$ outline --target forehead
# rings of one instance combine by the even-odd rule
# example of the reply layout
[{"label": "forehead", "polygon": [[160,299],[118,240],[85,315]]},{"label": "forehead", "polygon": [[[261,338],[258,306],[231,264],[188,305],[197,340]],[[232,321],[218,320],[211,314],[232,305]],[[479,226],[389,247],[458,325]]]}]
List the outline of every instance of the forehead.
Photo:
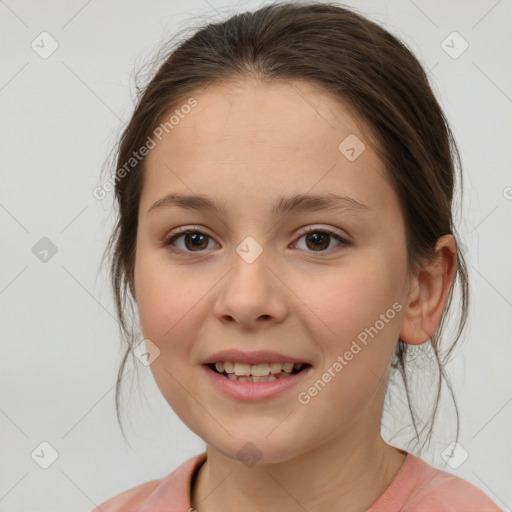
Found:
[{"label": "forehead", "polygon": [[[206,193],[213,191],[232,194],[235,187],[241,192],[264,195],[282,195],[283,190],[293,193],[305,193],[314,187],[316,192],[337,190],[357,196],[366,203],[377,203],[390,199],[382,196],[387,173],[373,149],[374,143],[368,128],[349,106],[312,83],[300,81],[281,81],[266,83],[255,81],[218,83],[191,95],[197,102],[162,138],[146,157],[146,171],[143,197],[150,196],[154,200],[175,188],[188,192]],[[364,151],[354,160],[350,161],[340,150],[340,144],[349,137],[356,137],[364,146]],[[172,111],[162,117],[165,122],[181,105],[177,105]]]},{"label": "forehead", "polygon": [[[358,117],[348,104],[328,93],[312,82],[283,80],[266,83],[255,80],[234,80],[210,86],[193,95],[198,104],[188,114],[183,116],[172,130],[174,140],[169,142],[183,149],[194,147],[194,153],[199,157],[202,153],[197,141],[211,145],[222,141],[243,141],[246,145],[251,141],[255,144],[263,144],[277,148],[295,146],[298,151],[310,149],[308,142],[337,148],[337,142],[343,134],[369,132],[368,128]],[[163,116],[164,121],[170,117],[169,113]],[[230,151],[236,151],[236,146],[232,145]],[[370,133],[365,133],[363,138],[368,138]]]}]

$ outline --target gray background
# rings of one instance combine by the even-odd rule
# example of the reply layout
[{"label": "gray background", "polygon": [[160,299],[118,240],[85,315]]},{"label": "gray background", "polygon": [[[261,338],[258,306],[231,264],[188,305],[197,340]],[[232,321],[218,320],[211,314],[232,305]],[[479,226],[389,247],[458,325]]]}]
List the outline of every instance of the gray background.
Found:
[{"label": "gray background", "polygon": [[[183,461],[204,450],[204,443],[180,422],[158,391],[148,368],[141,367],[131,395],[124,394],[132,403],[126,424],[130,447],[125,444],[116,421],[114,406],[114,384],[120,356],[117,326],[106,273],[97,269],[113,221],[111,193],[102,202],[93,198],[92,189],[100,183],[99,172],[122,124],[128,120],[134,103],[133,72],[158,49],[160,43],[185,26],[257,6],[262,2],[178,1],[34,1],[0,0],[1,63],[0,76],[1,161],[0,222],[2,241],[0,272],[0,312],[2,329],[0,371],[0,511],[86,511],[122,490],[169,473]],[[512,174],[510,170],[512,119],[512,68],[506,64],[512,51],[510,24],[512,9],[511,0],[459,1],[400,0],[347,2],[401,37],[430,71],[432,83],[451,124],[461,150],[466,180],[460,232],[466,244],[473,298],[468,331],[449,368],[462,418],[460,443],[470,456],[456,469],[444,466],[440,454],[448,442],[437,430],[436,443],[425,459],[476,484],[506,511],[512,507],[511,472],[512,435],[511,331],[512,327]],[[455,59],[447,53],[441,43],[455,30],[469,43],[468,49]],[[43,30],[59,43],[56,52],[43,59],[30,45],[40,43]],[[44,264],[32,251],[45,236],[57,247],[57,253]],[[41,469],[30,453],[50,453],[42,443],[46,440],[59,454],[48,469]],[[457,54],[464,43],[452,37],[448,43]]]}]

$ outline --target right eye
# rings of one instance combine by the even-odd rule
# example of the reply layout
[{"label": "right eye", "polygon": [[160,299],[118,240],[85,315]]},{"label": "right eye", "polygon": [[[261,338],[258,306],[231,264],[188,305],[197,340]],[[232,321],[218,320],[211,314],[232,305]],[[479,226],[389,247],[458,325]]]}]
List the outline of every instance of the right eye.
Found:
[{"label": "right eye", "polygon": [[[200,231],[186,228],[176,232],[175,232],[164,241],[164,246],[169,247],[170,250],[174,252],[203,252],[200,250],[208,248],[208,239],[213,240],[213,239]],[[182,239],[183,245],[182,247],[177,247],[175,243],[178,239]]]}]

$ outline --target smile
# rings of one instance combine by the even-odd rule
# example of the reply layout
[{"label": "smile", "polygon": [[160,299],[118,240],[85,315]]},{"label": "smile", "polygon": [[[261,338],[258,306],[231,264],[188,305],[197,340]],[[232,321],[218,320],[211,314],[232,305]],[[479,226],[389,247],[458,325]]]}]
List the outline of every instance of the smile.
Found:
[{"label": "smile", "polygon": [[270,399],[292,388],[309,375],[314,370],[310,363],[262,363],[253,365],[242,363],[220,361],[201,365],[216,390],[229,397],[241,401],[253,401]]},{"label": "smile", "polygon": [[207,365],[215,372],[231,380],[241,382],[269,382],[280,379],[289,377],[298,373],[309,365],[306,363],[282,363],[278,362],[257,364],[251,365],[252,364],[224,361],[221,361]]}]

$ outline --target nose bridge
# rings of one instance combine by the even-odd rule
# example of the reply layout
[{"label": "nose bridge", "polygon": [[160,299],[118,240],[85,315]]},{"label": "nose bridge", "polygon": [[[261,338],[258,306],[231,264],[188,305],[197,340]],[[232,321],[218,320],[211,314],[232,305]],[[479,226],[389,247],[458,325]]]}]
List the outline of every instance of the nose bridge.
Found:
[{"label": "nose bridge", "polygon": [[223,286],[221,296],[216,300],[215,311],[218,317],[228,317],[240,324],[250,324],[261,318],[269,318],[280,319],[285,312],[285,299],[281,296],[282,292],[280,282],[269,268],[269,250],[262,247],[253,236],[247,236],[234,250],[230,259],[231,270]]},{"label": "nose bridge", "polygon": [[231,263],[234,267],[229,282],[231,291],[236,293],[239,297],[238,300],[248,304],[262,300],[262,296],[269,293],[269,279],[272,274],[267,268],[268,262],[268,249],[266,250],[259,244],[255,238],[251,236],[247,236],[235,249],[231,259]]}]

